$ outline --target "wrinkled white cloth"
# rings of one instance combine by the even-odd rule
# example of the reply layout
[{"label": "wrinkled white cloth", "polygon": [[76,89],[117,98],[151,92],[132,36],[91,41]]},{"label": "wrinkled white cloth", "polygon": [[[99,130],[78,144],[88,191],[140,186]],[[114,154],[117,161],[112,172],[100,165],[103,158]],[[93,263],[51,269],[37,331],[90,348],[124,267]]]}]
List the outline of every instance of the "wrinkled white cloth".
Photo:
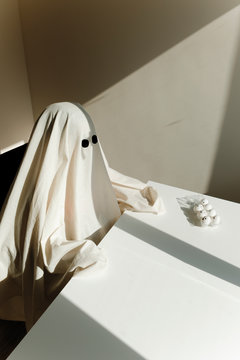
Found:
[{"label": "wrinkled white cloth", "polygon": [[132,178],[122,174],[112,168],[108,167],[108,174],[110,178],[118,203],[120,209],[122,214],[126,210],[138,212],[147,212],[159,215],[165,213],[165,208],[162,200],[159,196],[157,192],[152,186],[148,186],[144,183],[137,179]]},{"label": "wrinkled white cloth", "polygon": [[[89,269],[100,269],[106,265],[107,260],[105,255],[98,245],[100,241],[118,219],[124,210],[151,212],[158,214],[164,211],[163,203],[154,189],[135,179],[123,175],[109,167],[99,141],[94,143],[92,136],[97,135],[91,118],[79,104],[65,102],[49,105],[42,114],[35,125],[22,163],[11,190],[1,212],[0,237],[0,318],[10,320],[23,320],[29,330],[73,275]],[[87,147],[82,146],[84,141],[89,143]]]}]

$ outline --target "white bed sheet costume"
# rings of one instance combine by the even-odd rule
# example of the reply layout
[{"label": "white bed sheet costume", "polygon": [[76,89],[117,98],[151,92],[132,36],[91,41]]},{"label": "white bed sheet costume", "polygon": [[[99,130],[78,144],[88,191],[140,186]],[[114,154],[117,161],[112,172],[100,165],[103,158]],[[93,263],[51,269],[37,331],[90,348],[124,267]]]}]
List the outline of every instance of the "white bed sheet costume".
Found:
[{"label": "white bed sheet costume", "polygon": [[25,321],[27,329],[30,329],[71,277],[89,271],[98,270],[106,264],[106,256],[98,245],[100,241],[126,209],[134,211],[150,212],[158,214],[164,213],[164,207],[161,199],[153,188],[138,180],[123,175],[109,167],[96,134],[93,122],[84,109],[78,104],[64,102],[50,105],[43,112],[34,126],[25,155],[15,180],[1,211],[0,238],[0,319]]}]

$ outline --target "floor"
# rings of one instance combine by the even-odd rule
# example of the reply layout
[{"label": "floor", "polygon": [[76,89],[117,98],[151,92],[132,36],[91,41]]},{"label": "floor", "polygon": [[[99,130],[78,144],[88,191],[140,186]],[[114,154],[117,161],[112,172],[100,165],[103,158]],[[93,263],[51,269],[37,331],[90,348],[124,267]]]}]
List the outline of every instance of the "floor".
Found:
[{"label": "floor", "polygon": [[25,323],[23,322],[8,321],[4,320],[0,320],[0,360],[5,360],[23,338],[26,334]]}]

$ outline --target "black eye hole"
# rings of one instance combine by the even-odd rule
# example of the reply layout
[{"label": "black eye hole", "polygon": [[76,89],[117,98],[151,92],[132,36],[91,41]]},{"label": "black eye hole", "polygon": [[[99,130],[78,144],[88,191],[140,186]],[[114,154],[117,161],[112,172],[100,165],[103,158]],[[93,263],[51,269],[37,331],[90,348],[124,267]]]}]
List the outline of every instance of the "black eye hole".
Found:
[{"label": "black eye hole", "polygon": [[89,140],[85,139],[83,139],[82,142],[82,147],[86,148],[87,147],[89,146]]},{"label": "black eye hole", "polygon": [[92,138],[92,143],[95,144],[98,142],[98,139],[96,135],[93,135]]}]

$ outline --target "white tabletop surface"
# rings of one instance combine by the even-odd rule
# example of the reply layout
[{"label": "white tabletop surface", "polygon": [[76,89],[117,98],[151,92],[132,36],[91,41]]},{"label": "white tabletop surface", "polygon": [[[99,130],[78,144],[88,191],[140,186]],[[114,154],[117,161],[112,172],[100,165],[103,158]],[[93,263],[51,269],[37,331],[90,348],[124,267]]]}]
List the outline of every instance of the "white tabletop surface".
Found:
[{"label": "white tabletop surface", "polygon": [[240,205],[215,198],[207,197],[221,216],[223,222],[216,228],[202,228],[194,224],[186,204],[199,196],[188,191],[160,184],[150,183],[158,190],[164,201],[167,213],[159,215],[126,212],[104,238],[101,243],[109,259],[108,269],[96,275],[77,278],[73,278],[29,333],[8,359],[116,359],[213,360],[240,360],[240,354],[240,238],[239,233]]}]

